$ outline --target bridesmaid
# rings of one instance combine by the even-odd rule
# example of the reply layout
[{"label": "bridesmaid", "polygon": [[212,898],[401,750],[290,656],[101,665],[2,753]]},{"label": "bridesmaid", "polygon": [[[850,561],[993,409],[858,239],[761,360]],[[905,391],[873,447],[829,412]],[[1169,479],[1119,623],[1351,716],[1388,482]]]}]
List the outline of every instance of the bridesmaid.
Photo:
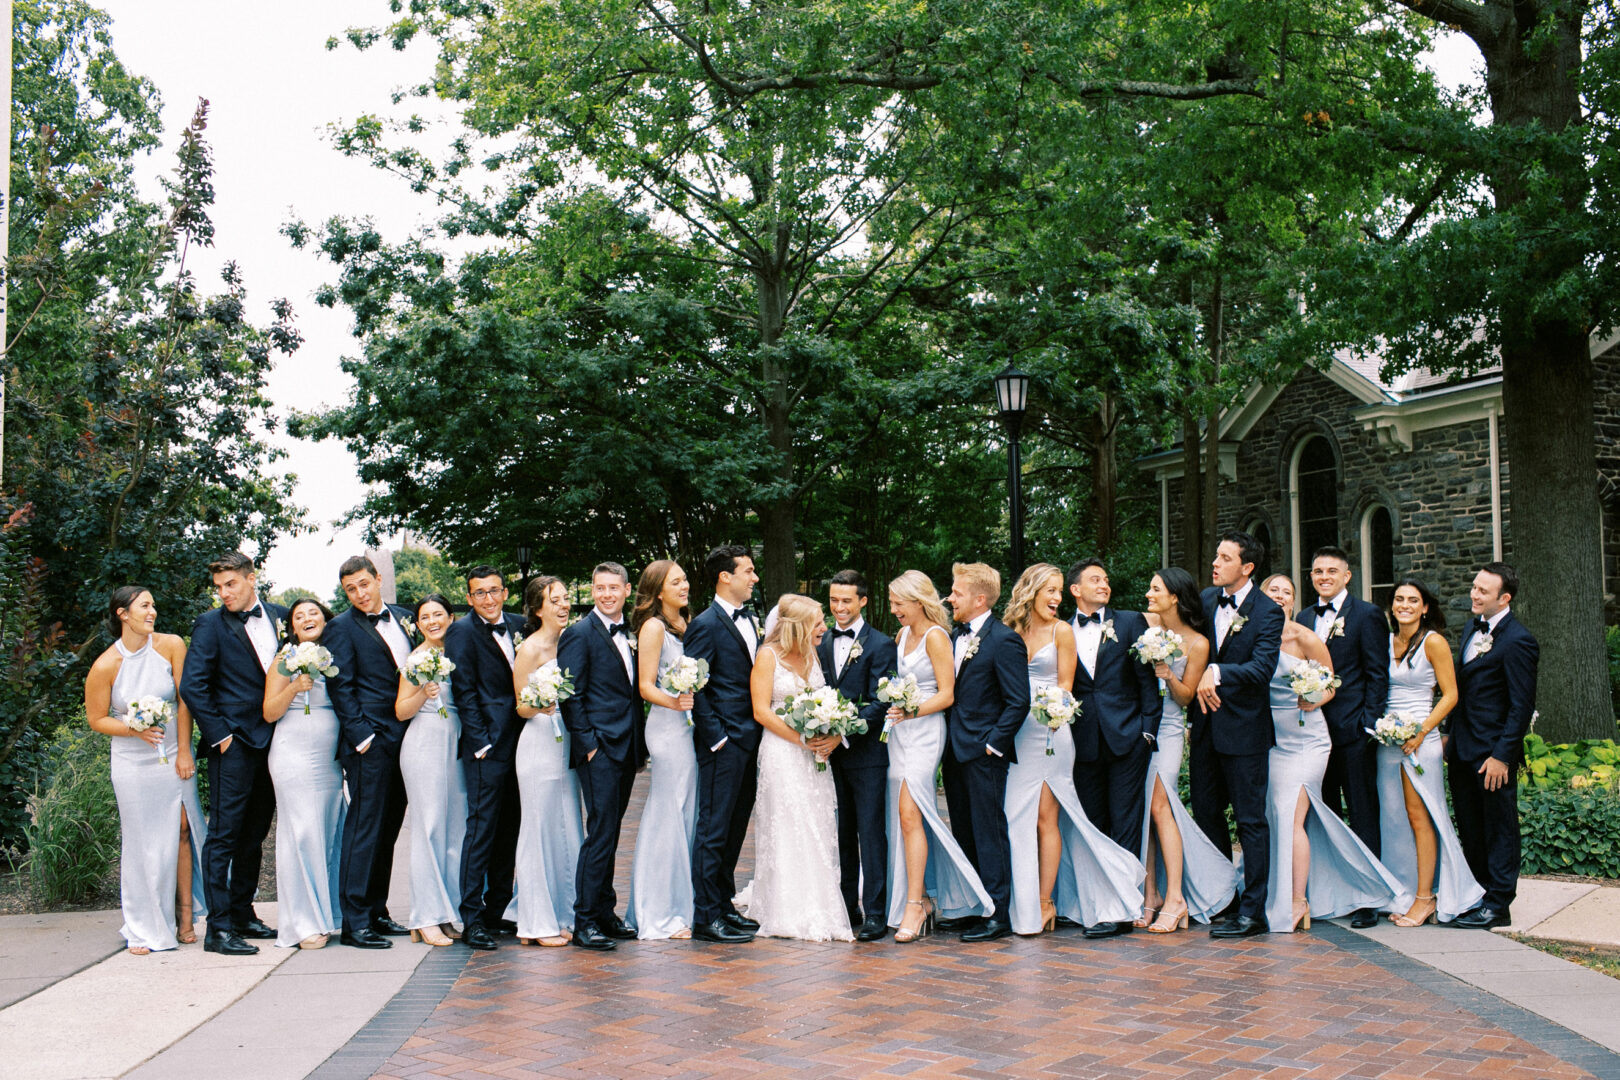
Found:
[{"label": "bridesmaid", "polygon": [[[90,729],[112,737],[110,771],[120,816],[122,934],[132,955],[143,955],[195,942],[194,918],[205,918],[200,857],[205,834],[196,786],[189,711],[178,698],[177,687],[187,648],[179,636],[154,633],[156,608],[150,591],[132,584],[115,589],[109,600],[107,628],[115,643],[91,665],[83,694]],[[123,721],[132,700],[154,695],[178,707],[173,723],[136,733]]]},{"label": "bridesmaid", "polygon": [[[454,674],[444,681],[414,685],[401,674],[394,707],[397,720],[408,723],[401,741],[399,762],[409,807],[411,908],[408,923],[412,940],[443,947],[460,936],[457,920],[461,898],[460,869],[467,818],[467,799],[463,771],[456,755],[461,727],[452,689]],[[432,648],[443,649],[446,632],[454,619],[447,598],[434,592],[418,601],[412,616],[423,639],[411,656]]]},{"label": "bridesmaid", "polygon": [[[1320,792],[1332,744],[1320,706],[1333,697],[1330,690],[1315,704],[1299,699],[1288,682],[1292,672],[1308,660],[1332,670],[1332,659],[1324,642],[1309,628],[1292,620],[1296,592],[1291,579],[1279,574],[1265,579],[1261,588],[1287,615],[1277,668],[1269,685],[1275,744],[1270,752],[1267,811],[1273,846],[1266,913],[1271,932],[1292,932],[1301,926],[1308,931],[1311,917],[1337,917],[1361,908],[1392,910],[1398,899],[1402,907],[1410,903],[1410,896],[1341,818],[1325,805]],[[1282,875],[1291,875],[1290,890],[1282,887]]]},{"label": "bridesmaid", "polygon": [[[577,775],[569,767],[569,735],[555,707],[543,711],[519,705],[517,712],[526,722],[519,736],[515,762],[520,794],[521,817],[516,856],[516,921],[520,945],[565,946],[572,938],[576,867],[584,830]],[[531,674],[547,666],[555,669],[558,641],[571,616],[567,588],[558,577],[539,576],[526,586],[524,600],[527,620],[514,662],[514,685],[520,696]]]},{"label": "bridesmaid", "polygon": [[[267,758],[279,814],[276,832],[276,875],[278,906],[277,946],[316,949],[326,946],[330,934],[339,931],[341,918],[338,893],[341,841],[345,812],[342,771],[336,757],[340,726],[323,682],[304,674],[288,679],[273,662],[267,672],[263,716],[276,727]],[[291,605],[281,647],[306,642],[319,643],[332,612],[318,599],[304,598]]]},{"label": "bridesmaid", "polygon": [[[1423,718],[1423,732],[1399,748],[1379,745],[1377,762],[1381,823],[1381,856],[1387,867],[1416,895],[1412,907],[1391,917],[1396,926],[1416,927],[1436,918],[1444,924],[1482,902],[1484,891],[1470,871],[1449,815],[1443,772],[1441,738],[1436,729],[1458,702],[1458,687],[1452,654],[1443,635],[1445,620],[1438,599],[1420,581],[1408,577],[1396,585],[1390,606],[1396,627],[1391,640],[1389,697],[1386,711]],[[1414,758],[1420,774],[1408,758]]]},{"label": "bridesmaid", "polygon": [[926,934],[937,906],[946,918],[988,917],[995,905],[968,859],[938,812],[935,778],[945,749],[946,712],[954,701],[955,671],[948,619],[932,581],[920,571],[910,570],[889,583],[889,608],[902,626],[897,643],[898,677],[915,676],[922,701],[914,714],[891,706],[887,782],[889,897],[888,925],[896,928],[896,943],[908,943]]},{"label": "bridesmaid", "polygon": [[661,675],[684,655],[682,641],[689,618],[689,582],[683,568],[669,559],[651,562],[639,580],[629,626],[636,639],[639,694],[649,706],[644,737],[652,762],[648,793],[637,831],[627,920],[642,939],[690,939],[690,921],[695,907],[691,876],[691,851],[695,833],[697,788],[696,754],[688,717],[693,704],[691,694],[673,695],[659,687]]},{"label": "bridesmaid", "polygon": [[1184,655],[1169,664],[1157,664],[1155,671],[1164,689],[1164,704],[1156,750],[1150,760],[1145,798],[1142,859],[1147,868],[1145,913],[1134,925],[1154,933],[1169,933],[1186,926],[1190,917],[1208,924],[1232,901],[1239,883],[1238,871],[1197,826],[1181,802],[1178,791],[1186,729],[1185,709],[1191,702],[1210,655],[1199,590],[1191,573],[1169,566],[1156,573],[1146,595],[1148,624],[1172,631],[1183,639]]},{"label": "bridesmaid", "polygon": [[[1012,863],[1011,921],[1014,932],[1027,935],[1053,929],[1058,914],[1087,926],[1105,922],[1133,922],[1141,913],[1145,872],[1139,857],[1117,845],[1086,818],[1073,783],[1074,745],[1069,725],[1053,731],[1038,721],[1032,709],[1015,739],[1016,760],[1009,767],[1005,803]],[[1039,562],[1025,570],[1015,585],[1002,621],[1022,637],[1029,653],[1029,675],[1032,694],[1044,686],[1073,686],[1077,656],[1072,627],[1057,618],[1063,595],[1063,574],[1057,567]]]}]

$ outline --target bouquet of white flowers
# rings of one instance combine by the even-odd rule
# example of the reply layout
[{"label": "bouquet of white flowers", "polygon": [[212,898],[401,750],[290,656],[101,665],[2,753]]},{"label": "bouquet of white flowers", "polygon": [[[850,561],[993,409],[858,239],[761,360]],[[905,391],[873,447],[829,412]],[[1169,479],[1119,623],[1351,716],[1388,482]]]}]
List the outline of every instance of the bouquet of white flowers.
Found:
[{"label": "bouquet of white flowers", "polygon": [[[808,738],[826,735],[844,736],[867,732],[867,723],[859,715],[856,705],[831,686],[818,689],[808,689],[788,697],[776,712],[790,728]],[[826,758],[816,755],[816,767],[818,771],[826,771]]]},{"label": "bouquet of white flowers", "polygon": [[[1150,626],[1145,630],[1131,650],[1138,660],[1145,665],[1154,666],[1161,663],[1169,664],[1185,654],[1185,642],[1181,635],[1160,626]],[[1159,686],[1161,698],[1166,694],[1165,680],[1159,679]]]},{"label": "bouquet of white flowers", "polygon": [[[1381,717],[1372,729],[1364,729],[1381,744],[1398,748],[1413,739],[1423,734],[1423,719],[1400,712],[1391,712]],[[1405,754],[1405,759],[1413,768],[1417,775],[1424,775],[1424,768],[1417,762],[1415,754]]]},{"label": "bouquet of white flowers", "polygon": [[[164,730],[176,715],[176,707],[173,703],[154,695],[149,695],[129,701],[124,722],[132,731],[141,732],[152,729]],[[161,762],[167,764],[167,756],[161,741],[156,748]]]},{"label": "bouquet of white flowers", "polygon": [[[403,669],[406,678],[413,686],[422,686],[430,682],[439,682],[446,678],[456,670],[456,665],[447,657],[442,649],[430,647],[419,650],[408,657]],[[441,703],[436,710],[442,719],[448,717],[447,708]]]},{"label": "bouquet of white flowers", "polygon": [[[329,650],[313,641],[285,645],[276,658],[276,671],[292,680],[303,674],[317,680],[327,678],[337,674],[339,670],[333,663],[333,659]],[[304,695],[304,714],[311,714],[307,691]]]},{"label": "bouquet of white flowers", "polygon": [[1080,711],[1080,704],[1067,689],[1056,686],[1041,686],[1033,693],[1031,710],[1036,720],[1048,729],[1046,755],[1054,755],[1053,738],[1056,730],[1066,725],[1073,723]]},{"label": "bouquet of white flowers", "polygon": [[[575,688],[571,680],[571,671],[560,669],[555,660],[549,660],[531,674],[519,696],[519,704],[525,707],[543,710],[551,710],[575,693]],[[561,742],[564,736],[560,716],[554,711],[552,717],[555,741]]]},{"label": "bouquet of white flowers", "polygon": [[[897,674],[880,678],[876,695],[878,699],[912,716],[916,715],[923,701],[919,684],[915,676],[909,674],[902,677]],[[886,718],[880,736],[880,741],[886,743],[894,721]]]},{"label": "bouquet of white flowers", "polygon": [[[1319,704],[1329,691],[1337,689],[1341,684],[1341,680],[1327,667],[1315,661],[1305,660],[1289,674],[1289,683],[1292,690],[1303,701],[1313,704]],[[1302,715],[1298,725],[1304,726],[1304,719]]]},{"label": "bouquet of white flowers", "polygon": [[[694,694],[704,688],[709,680],[709,663],[705,660],[682,655],[665,668],[660,675],[660,687],[668,693],[678,697],[685,694]],[[693,726],[692,714],[689,709],[684,715],[688,726]]]}]

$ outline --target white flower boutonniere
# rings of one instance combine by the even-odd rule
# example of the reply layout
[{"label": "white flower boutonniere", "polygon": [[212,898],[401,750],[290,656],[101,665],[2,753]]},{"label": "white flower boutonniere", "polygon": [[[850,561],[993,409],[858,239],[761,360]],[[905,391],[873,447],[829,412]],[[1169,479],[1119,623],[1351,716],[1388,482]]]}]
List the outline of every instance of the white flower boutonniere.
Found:
[{"label": "white flower boutonniere", "polygon": [[763,642],[765,637],[764,625],[759,618],[750,616],[750,620],[756,636],[756,641]]},{"label": "white flower boutonniere", "polygon": [[970,635],[968,644],[962,656],[961,665],[972,659],[979,649],[981,641],[978,635]]},{"label": "white flower boutonniere", "polygon": [[1339,617],[1334,620],[1329,629],[1326,636],[1330,639],[1337,637],[1343,637],[1345,632],[1345,621],[1343,617]]},{"label": "white flower boutonniere", "polygon": [[1479,656],[1489,652],[1494,644],[1493,636],[1488,631],[1477,634],[1474,640],[1475,650],[1475,655]]},{"label": "white flower boutonniere", "polygon": [[858,639],[852,639],[851,647],[845,661],[846,665],[851,664],[861,656],[863,652],[862,647]]},{"label": "white flower boutonniere", "polygon": [[524,635],[520,632],[514,631],[512,635],[514,651],[523,643]]},{"label": "white flower boutonniere", "polygon": [[1242,631],[1249,620],[1248,616],[1238,615],[1234,617],[1229,629],[1229,634],[1234,635]]},{"label": "white flower boutonniere", "polygon": [[401,615],[398,620],[402,630],[409,636],[413,637],[417,635],[416,627],[412,619],[407,616]]},{"label": "white flower boutonniere", "polygon": [[1110,618],[1101,623],[1101,630],[1102,638],[1108,641],[1117,643],[1118,639],[1115,632],[1114,625],[1114,620]]},{"label": "white flower boutonniere", "polygon": [[275,622],[275,631],[278,641],[286,638],[286,628],[284,620],[278,619]]}]

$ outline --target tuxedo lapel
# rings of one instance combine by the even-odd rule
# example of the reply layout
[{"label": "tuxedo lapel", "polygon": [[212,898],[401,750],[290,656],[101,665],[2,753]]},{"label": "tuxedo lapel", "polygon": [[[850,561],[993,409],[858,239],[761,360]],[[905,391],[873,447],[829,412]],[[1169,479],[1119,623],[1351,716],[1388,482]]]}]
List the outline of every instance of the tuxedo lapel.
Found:
[{"label": "tuxedo lapel", "polygon": [[[1224,659],[1230,645],[1240,632],[1235,624],[1239,618],[1247,621],[1260,592],[1259,588],[1251,588],[1248,596],[1244,602],[1237,610],[1233,625],[1229,627],[1227,632],[1218,647],[1217,656],[1218,661]],[[1220,608],[1217,602],[1217,613]],[[1268,596],[1267,601],[1271,602]]]},{"label": "tuxedo lapel", "polygon": [[824,674],[835,670],[833,640],[832,633],[829,631],[820,644],[815,648]]},{"label": "tuxedo lapel", "polygon": [[371,619],[357,609],[351,609],[355,619],[369,635],[383,655],[388,658],[390,665],[394,664],[392,651],[375,626]]},{"label": "tuxedo lapel", "polygon": [[[594,610],[585,616],[592,624],[597,633],[605,640],[607,647],[615,660],[617,668],[628,684],[629,680],[629,675],[622,656],[619,652],[613,639],[613,635]],[[632,653],[632,663],[634,663],[634,653]]]},{"label": "tuxedo lapel", "polygon": [[[255,664],[264,672],[265,667],[246,630],[246,626],[236,614],[224,608],[222,616]],[[268,618],[267,612],[258,617]]]},{"label": "tuxedo lapel", "polygon": [[[723,609],[718,609],[715,616],[720,620],[733,638],[742,649],[745,655],[749,652],[746,640],[737,627],[735,617],[729,614]],[[719,605],[710,605],[717,607]]]}]

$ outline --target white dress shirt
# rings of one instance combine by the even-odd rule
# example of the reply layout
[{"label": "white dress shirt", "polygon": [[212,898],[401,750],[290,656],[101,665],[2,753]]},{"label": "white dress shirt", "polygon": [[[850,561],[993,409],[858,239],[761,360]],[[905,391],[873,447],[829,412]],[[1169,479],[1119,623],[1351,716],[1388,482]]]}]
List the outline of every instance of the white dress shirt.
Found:
[{"label": "white dress shirt", "polygon": [[494,628],[490,633],[508,663],[510,667],[515,666],[515,648],[511,634],[504,622],[504,618],[499,618],[495,621],[484,620],[486,624]]},{"label": "white dress shirt", "polygon": [[844,636],[836,637],[833,642],[834,672],[834,682],[840,679],[852,648],[864,625],[864,617],[857,616],[856,620],[846,629],[854,631],[854,636]]},{"label": "white dress shirt", "polygon": [[[1096,662],[1103,635],[1103,628],[1100,620],[1089,621],[1085,626],[1078,626],[1078,613],[1073,624],[1075,635],[1077,654],[1089,675],[1095,677]],[[1103,619],[1107,619],[1107,610],[1105,606],[1096,613]]]},{"label": "white dress shirt", "polygon": [[633,685],[636,681],[633,669],[633,662],[629,645],[628,630],[626,626],[624,634],[612,634],[614,626],[622,625],[623,621],[615,622],[598,609],[593,609],[594,613],[609,631],[609,637],[619,652],[627,674]]},{"label": "white dress shirt", "polygon": [[[258,658],[261,668],[267,671],[276,654],[278,645],[276,630],[267,610],[261,602],[257,602],[249,611],[257,611],[259,615],[247,619],[244,628]],[[227,617],[240,617],[233,613],[227,612]]]},{"label": "white dress shirt", "polygon": [[742,637],[747,647],[751,658],[756,658],[759,641],[751,618],[735,619],[735,613],[740,609],[740,605],[734,605],[717,596],[714,602],[720,607],[726,618],[731,619]]},{"label": "white dress shirt", "polygon": [[[1233,595],[1234,603],[1230,606],[1218,606],[1215,615],[1216,647],[1217,651],[1224,642],[1232,624],[1236,619],[1254,584],[1251,578]],[[1207,668],[1212,674],[1214,685],[1219,687],[1221,677],[1219,664],[1212,664]]]},{"label": "white dress shirt", "polygon": [[955,670],[959,674],[963,661],[964,655],[972,638],[976,637],[986,620],[991,616],[991,612],[987,611],[972,619],[968,624],[969,632],[955,639],[953,643],[954,663]]},{"label": "white dress shirt", "polygon": [[[1331,605],[1332,611],[1316,615],[1314,628],[1318,637],[1326,641],[1333,624],[1342,613],[1347,596],[1347,589],[1341,589],[1335,596],[1325,602]],[[1324,602],[1319,600],[1317,606]]]},{"label": "white dress shirt", "polygon": [[[389,618],[376,621],[374,627],[388,648],[397,667],[403,666],[410,652],[410,643],[398,621],[385,602],[376,614],[388,612]],[[375,734],[356,744],[356,751],[364,752],[374,740]],[[365,617],[365,613],[361,613],[361,617]]]},{"label": "white dress shirt", "polygon": [[[1464,656],[1464,663],[1476,658],[1479,654],[1480,633],[1474,632],[1470,637]],[[1495,615],[1488,618],[1486,634],[1494,635],[1500,622],[1510,612],[1510,606],[1504,608]]]}]

